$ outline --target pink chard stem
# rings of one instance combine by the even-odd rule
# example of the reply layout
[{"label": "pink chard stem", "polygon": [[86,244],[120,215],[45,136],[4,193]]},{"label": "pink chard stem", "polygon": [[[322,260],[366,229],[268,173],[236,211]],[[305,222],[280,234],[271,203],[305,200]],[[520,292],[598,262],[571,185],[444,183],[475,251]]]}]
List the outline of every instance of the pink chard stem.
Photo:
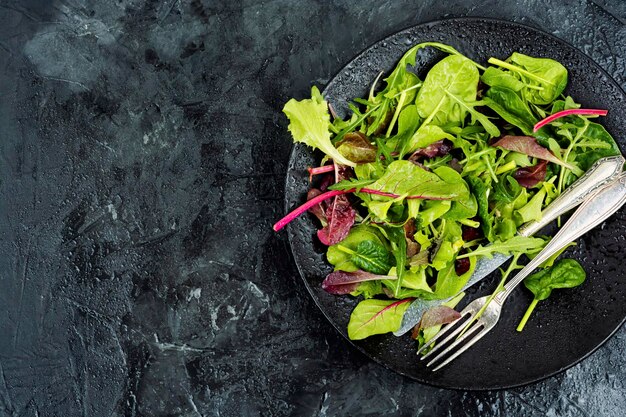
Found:
[{"label": "pink chard stem", "polygon": [[609,110],[595,109],[568,109],[553,114],[542,120],[535,125],[532,132],[537,132],[540,128],[560,118],[571,115],[589,115],[606,116]]}]

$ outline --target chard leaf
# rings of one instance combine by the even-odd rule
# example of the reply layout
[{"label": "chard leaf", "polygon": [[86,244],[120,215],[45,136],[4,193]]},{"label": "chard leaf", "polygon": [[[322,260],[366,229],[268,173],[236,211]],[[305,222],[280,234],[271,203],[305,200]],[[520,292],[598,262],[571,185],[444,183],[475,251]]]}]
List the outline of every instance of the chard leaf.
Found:
[{"label": "chard leaf", "polygon": [[346,179],[331,185],[327,189],[334,190],[347,190],[355,188],[357,192],[362,188],[367,186],[375,181],[374,179],[358,179],[352,178],[350,179]]},{"label": "chard leaf", "polygon": [[439,305],[428,310],[424,313],[418,326],[418,330],[425,329],[435,326],[439,326],[450,323],[456,320],[461,317],[460,313],[450,307],[443,305]]},{"label": "chard leaf", "polygon": [[403,160],[399,160],[391,163],[387,168],[383,176],[366,188],[396,195],[405,195],[409,198],[417,198],[439,200],[455,199],[467,197],[467,190],[462,183],[448,183],[435,174],[427,171],[409,161]]},{"label": "chard leaf", "polygon": [[352,340],[358,340],[363,339],[372,335],[388,333],[397,330],[400,326],[405,312],[413,298],[408,298],[401,300],[390,300],[368,299],[361,301],[355,308],[351,314],[348,326],[348,337]]},{"label": "chard leaf", "polygon": [[540,238],[517,236],[515,236],[506,241],[498,241],[486,246],[480,246],[471,252],[458,256],[457,259],[467,258],[465,257],[474,258],[480,256],[486,256],[491,258],[494,253],[500,253],[507,254],[534,252],[541,250],[545,245],[546,241]]},{"label": "chard leaf", "polygon": [[379,275],[360,270],[358,270],[353,272],[335,271],[329,274],[322,283],[322,288],[329,293],[337,295],[343,295],[352,293],[357,290],[357,289],[362,282],[386,279],[394,279],[394,276],[383,275]]},{"label": "chard leaf", "polygon": [[354,167],[356,164],[343,156],[333,145],[330,138],[330,116],[328,112],[328,105],[315,85],[311,91],[312,98],[299,101],[291,99],[285,104],[283,111],[290,120],[289,129],[295,142],[301,142],[315,149],[319,149],[331,158],[337,163]]},{"label": "chard leaf", "polygon": [[576,170],[576,167],[563,161],[558,158],[547,149],[538,144],[536,138],[528,136],[516,136],[506,135],[496,142],[493,146],[525,154],[529,156],[549,161],[571,170]]}]

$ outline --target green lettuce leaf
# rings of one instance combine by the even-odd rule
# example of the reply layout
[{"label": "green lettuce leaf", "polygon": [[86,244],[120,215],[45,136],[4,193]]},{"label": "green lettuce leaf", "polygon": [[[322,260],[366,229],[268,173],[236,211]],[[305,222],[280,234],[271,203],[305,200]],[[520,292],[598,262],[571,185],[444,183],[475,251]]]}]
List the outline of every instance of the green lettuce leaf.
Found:
[{"label": "green lettuce leaf", "polygon": [[328,105],[315,85],[311,91],[311,98],[298,101],[294,99],[290,99],[284,106],[283,111],[290,121],[289,129],[295,142],[301,142],[315,149],[319,149],[332,159],[337,163],[353,167],[357,165],[345,157],[335,148],[330,139],[330,116],[328,112]]}]

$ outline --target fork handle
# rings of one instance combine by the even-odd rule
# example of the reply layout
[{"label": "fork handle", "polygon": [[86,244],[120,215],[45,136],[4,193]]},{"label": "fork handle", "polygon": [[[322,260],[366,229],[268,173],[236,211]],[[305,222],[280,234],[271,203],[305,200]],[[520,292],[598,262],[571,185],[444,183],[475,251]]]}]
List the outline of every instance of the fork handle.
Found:
[{"label": "fork handle", "polygon": [[532,272],[542,263],[565,246],[601,223],[617,211],[626,201],[626,171],[615,180],[598,191],[587,199],[574,213],[567,222],[536,257],[531,260],[509,283],[504,286],[504,290],[494,297],[501,305],[515,288]]},{"label": "fork handle", "polygon": [[610,182],[614,181],[620,174],[625,163],[625,161],[622,155],[616,155],[602,158],[595,162],[581,177],[568,187],[553,201],[542,211],[541,219],[537,221],[532,221],[523,225],[518,231],[518,235],[527,237],[533,235],[558,217],[573,209],[579,205],[592,194],[596,192]]}]

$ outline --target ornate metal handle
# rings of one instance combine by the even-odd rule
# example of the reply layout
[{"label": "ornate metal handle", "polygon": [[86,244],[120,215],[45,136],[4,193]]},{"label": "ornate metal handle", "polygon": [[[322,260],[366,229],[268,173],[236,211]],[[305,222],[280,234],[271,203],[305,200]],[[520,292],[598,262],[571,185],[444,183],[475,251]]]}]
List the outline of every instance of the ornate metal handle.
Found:
[{"label": "ornate metal handle", "polygon": [[525,236],[531,236],[555,219],[571,210],[577,206],[588,197],[619,176],[622,171],[625,161],[621,154],[617,156],[605,157],[595,162],[586,173],[570,186],[558,197],[543,210],[541,220],[527,223],[518,230],[518,235]]},{"label": "ornate metal handle", "polygon": [[601,223],[617,211],[626,201],[626,173],[622,173],[617,179],[594,194],[582,204],[540,253],[532,260],[504,287],[504,291],[496,296],[497,301],[502,304],[515,287],[543,262],[566,245],[584,234]]}]

